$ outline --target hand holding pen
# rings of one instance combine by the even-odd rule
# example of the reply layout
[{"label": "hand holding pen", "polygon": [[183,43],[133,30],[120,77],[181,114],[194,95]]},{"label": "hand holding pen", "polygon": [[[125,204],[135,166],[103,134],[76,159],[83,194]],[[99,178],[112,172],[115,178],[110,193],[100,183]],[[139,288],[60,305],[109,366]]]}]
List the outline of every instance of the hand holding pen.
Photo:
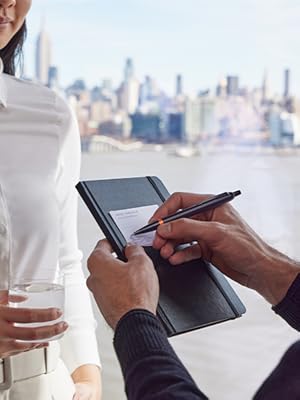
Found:
[{"label": "hand holding pen", "polygon": [[189,218],[195,215],[209,211],[218,207],[232,200],[237,196],[241,194],[240,190],[233,192],[225,192],[193,205],[189,207],[183,209],[175,213],[159,219],[141,228],[133,234],[138,235],[150,232],[156,230],[159,226],[169,222],[175,221],[181,218]]},{"label": "hand holding pen", "polygon": [[[278,304],[284,297],[289,287],[299,272],[300,265],[292,261],[286,256],[271,248],[246,222],[231,205],[227,203],[210,211],[198,214],[192,218],[181,218],[169,223],[164,223],[157,228],[156,235],[152,246],[160,252],[161,256],[169,261],[169,263],[180,268],[186,262],[201,258],[211,263],[227,276],[239,283],[258,292],[272,305]],[[151,221],[163,219],[179,210],[190,207],[196,204],[209,199],[209,196],[189,193],[175,193],[161,205],[154,214]],[[178,250],[178,244],[194,242],[192,246]]]}]

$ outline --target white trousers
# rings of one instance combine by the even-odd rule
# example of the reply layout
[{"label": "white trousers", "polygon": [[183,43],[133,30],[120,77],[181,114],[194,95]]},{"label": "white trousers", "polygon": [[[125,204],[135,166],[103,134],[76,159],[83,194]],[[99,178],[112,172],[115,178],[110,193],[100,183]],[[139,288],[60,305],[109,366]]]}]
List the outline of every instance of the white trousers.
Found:
[{"label": "white trousers", "polygon": [[[41,374],[37,376],[26,378],[13,383],[10,389],[6,390],[0,390],[0,400],[72,400],[75,392],[74,384],[68,370],[62,360],[58,358],[55,362],[55,367],[52,372]],[[30,355],[31,351],[19,356],[18,363],[15,364],[15,370],[20,375],[20,368],[22,373],[22,368],[27,369],[26,364],[32,366],[37,364],[37,356]],[[22,356],[26,357],[26,362],[23,367],[23,361]],[[53,356],[53,352],[48,355]]]}]

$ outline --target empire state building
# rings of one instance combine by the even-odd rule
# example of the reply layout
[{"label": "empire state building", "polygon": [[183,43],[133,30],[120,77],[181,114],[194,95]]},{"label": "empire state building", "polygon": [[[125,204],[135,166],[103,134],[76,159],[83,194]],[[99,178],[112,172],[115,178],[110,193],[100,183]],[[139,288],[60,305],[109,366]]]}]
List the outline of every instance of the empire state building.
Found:
[{"label": "empire state building", "polygon": [[48,76],[49,70],[51,63],[51,45],[49,37],[43,25],[40,33],[39,33],[36,44],[36,79],[40,82],[44,84],[48,84]]}]

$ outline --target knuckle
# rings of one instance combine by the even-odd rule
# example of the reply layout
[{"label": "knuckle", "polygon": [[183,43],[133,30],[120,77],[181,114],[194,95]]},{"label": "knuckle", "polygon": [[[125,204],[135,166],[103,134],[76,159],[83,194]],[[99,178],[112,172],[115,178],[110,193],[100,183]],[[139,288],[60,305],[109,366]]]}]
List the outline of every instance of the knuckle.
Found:
[{"label": "knuckle", "polygon": [[171,201],[179,202],[181,200],[183,193],[181,192],[175,192],[171,195],[170,200]]},{"label": "knuckle", "polygon": [[96,254],[95,256],[95,251],[88,257],[87,264],[88,270],[91,272],[93,268],[95,262]]},{"label": "knuckle", "polygon": [[233,212],[234,208],[229,204],[224,204],[222,209],[223,213],[227,216],[232,215],[234,211]]},{"label": "knuckle", "polygon": [[[135,254],[134,257],[134,264],[142,265],[144,263],[145,259],[146,258],[142,255],[144,254]],[[133,259],[132,260],[133,262]]]},{"label": "knuckle", "polygon": [[171,224],[171,229],[173,232],[176,228],[177,225],[177,229],[181,231],[185,230],[188,224],[188,220],[185,218],[181,218],[176,221],[176,224],[174,223]]},{"label": "knuckle", "polygon": [[86,280],[86,284],[89,290],[92,291],[92,285],[93,287],[92,282],[93,278],[91,276]]},{"label": "knuckle", "polygon": [[49,320],[53,320],[57,319],[57,311],[53,309],[49,311],[49,315],[48,316]]},{"label": "knuckle", "polygon": [[226,226],[223,224],[219,222],[212,222],[214,230],[217,232],[215,233],[224,234],[226,230]]},{"label": "knuckle", "polygon": [[139,264],[143,264],[145,261],[146,257],[142,254],[136,254],[135,257],[135,261]]},{"label": "knuckle", "polygon": [[53,327],[54,335],[57,335],[61,333],[62,331],[63,330],[61,325],[59,324],[57,325],[56,325]]}]

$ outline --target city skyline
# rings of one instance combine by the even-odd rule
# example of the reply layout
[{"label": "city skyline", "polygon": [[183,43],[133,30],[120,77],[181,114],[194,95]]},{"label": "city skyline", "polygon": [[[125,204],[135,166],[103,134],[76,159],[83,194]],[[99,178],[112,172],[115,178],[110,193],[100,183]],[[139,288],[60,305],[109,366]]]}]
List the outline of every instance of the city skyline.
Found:
[{"label": "city skyline", "polygon": [[127,57],[123,71],[123,79],[115,89],[109,79],[103,80],[101,85],[89,89],[83,79],[78,79],[65,89],[60,84],[58,67],[51,64],[51,41],[43,24],[36,40],[36,63],[35,80],[63,94],[77,115],[81,136],[90,136],[97,135],[117,137],[122,140],[138,138],[146,142],[155,142],[166,143],[172,141],[194,143],[210,140],[215,141],[230,140],[254,143],[258,141],[265,142],[268,137],[268,144],[275,146],[300,144],[299,101],[291,95],[290,84],[291,73],[289,69],[284,70],[282,96],[274,96],[270,89],[268,75],[265,70],[261,87],[250,90],[240,85],[239,75],[230,75],[218,82],[212,91],[207,89],[199,91],[197,97],[192,97],[184,91],[182,75],[176,75],[174,96],[167,96],[153,78],[147,75],[142,83],[136,78],[134,60]]},{"label": "city skyline", "polygon": [[[165,1],[164,5],[146,0],[141,7],[136,0],[129,0],[117,6],[115,1],[108,5],[100,1],[88,0],[83,1],[51,0],[51,5],[48,1],[36,0],[28,20],[29,32],[25,55],[26,75],[34,76],[34,55],[36,39],[41,27],[41,15],[46,13],[46,29],[51,36],[53,55],[53,64],[59,67],[61,81],[63,86],[69,85],[77,78],[84,78],[90,87],[99,84],[103,78],[111,78],[116,88],[122,80],[122,67],[125,59],[131,57],[135,60],[136,77],[141,81],[147,74],[157,80],[159,86],[170,94],[174,94],[175,86],[174,81],[177,74],[182,74],[184,81],[184,89],[189,93],[215,86],[218,80],[228,75],[239,75],[241,86],[261,87],[264,71],[268,69],[270,89],[282,95],[282,70],[289,67],[292,71],[291,84],[292,93],[299,95],[298,86],[300,66],[292,49],[296,46],[294,33],[295,24],[291,24],[291,17],[295,14],[294,1],[288,0],[289,6],[282,15],[282,28],[289,24],[288,32],[281,30],[281,40],[278,42],[278,12],[284,4],[280,1],[272,2],[274,14],[268,22],[269,35],[260,35],[262,15],[253,15],[259,10],[258,1],[245,1],[242,11],[235,0],[228,1],[226,11],[222,5],[213,13],[213,6],[197,3],[195,15],[201,11],[208,21],[196,25],[189,6],[196,5],[195,0],[187,0],[185,4],[187,8],[182,16],[182,24],[178,25],[178,18],[183,6],[177,1],[172,1],[172,8],[168,9],[169,0]],[[59,15],[71,15],[72,18],[60,19],[56,18],[59,9]],[[235,34],[244,24],[244,29],[241,33],[242,38],[237,38]],[[162,25],[162,20],[168,10],[168,21]],[[96,36],[106,39],[95,45]],[[217,33],[213,35],[213,29],[209,27],[214,22]],[[196,33],[203,39],[195,43]],[[220,25],[221,11],[223,11],[222,19],[227,21]],[[252,32],[247,31],[248,24],[252,25]],[[285,43],[289,35],[294,40]],[[188,15],[192,21],[185,21]],[[137,26],[131,25],[134,19]],[[178,26],[179,33],[173,30]],[[231,26],[235,20],[237,26]],[[267,60],[273,60],[269,66]],[[164,58],[162,51],[165,46]],[[253,54],[261,55],[255,58]],[[296,10],[300,14],[299,6]],[[262,43],[258,44],[260,37]]]}]

